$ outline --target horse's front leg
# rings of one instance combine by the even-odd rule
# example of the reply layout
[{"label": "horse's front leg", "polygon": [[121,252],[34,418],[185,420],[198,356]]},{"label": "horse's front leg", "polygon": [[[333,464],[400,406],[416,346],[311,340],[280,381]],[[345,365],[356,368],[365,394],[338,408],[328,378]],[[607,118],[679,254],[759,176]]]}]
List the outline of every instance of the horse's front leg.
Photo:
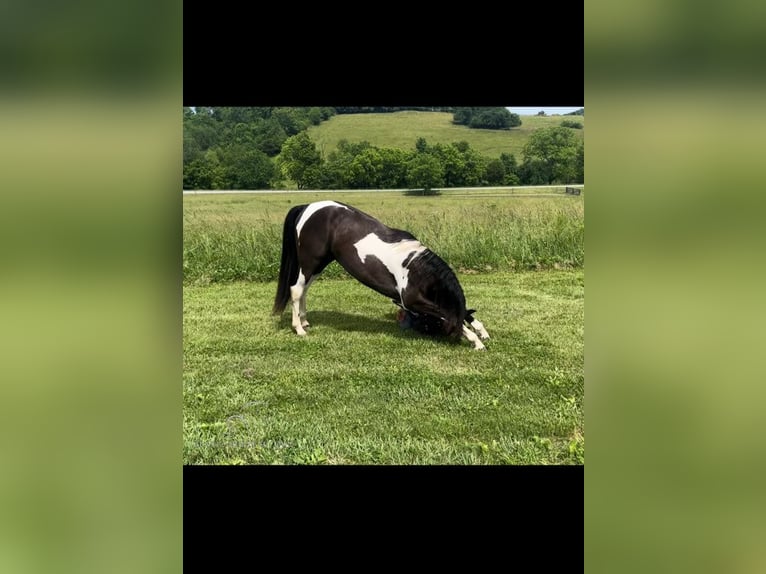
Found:
[{"label": "horse's front leg", "polygon": [[467,326],[463,325],[462,332],[463,336],[470,342],[473,343],[475,350],[486,350],[486,347],[482,343],[475,333],[470,329]]},{"label": "horse's front leg", "polygon": [[479,335],[480,339],[485,341],[489,339],[490,337],[483,324],[479,320],[475,319],[470,320],[469,324],[474,331]]}]

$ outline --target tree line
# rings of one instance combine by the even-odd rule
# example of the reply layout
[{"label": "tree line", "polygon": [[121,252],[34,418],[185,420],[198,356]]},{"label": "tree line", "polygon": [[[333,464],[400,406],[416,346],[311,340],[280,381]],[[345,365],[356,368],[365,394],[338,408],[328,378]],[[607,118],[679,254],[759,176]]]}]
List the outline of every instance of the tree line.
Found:
[{"label": "tree line", "polygon": [[[183,189],[276,189],[286,187],[286,178],[299,188],[339,189],[410,188],[424,189],[494,185],[533,185],[583,182],[584,150],[582,143],[568,127],[553,127],[535,131],[524,148],[521,163],[511,154],[503,153],[497,159],[481,155],[466,142],[430,143],[418,137],[413,150],[376,147],[365,141],[353,143],[344,140],[324,158],[306,132],[308,125],[317,125],[339,112],[338,108],[198,108],[184,108]],[[452,110],[458,120],[470,122],[474,116],[496,108],[461,108]],[[498,118],[490,112],[487,117]],[[344,111],[357,108],[339,108]]]}]

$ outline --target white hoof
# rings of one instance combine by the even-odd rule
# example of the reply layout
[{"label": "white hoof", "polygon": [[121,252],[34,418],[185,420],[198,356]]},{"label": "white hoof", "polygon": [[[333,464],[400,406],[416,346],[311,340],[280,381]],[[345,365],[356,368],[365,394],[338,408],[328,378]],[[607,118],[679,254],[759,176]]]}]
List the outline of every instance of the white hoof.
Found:
[{"label": "white hoof", "polygon": [[296,334],[299,336],[306,336],[307,334],[305,330],[301,327],[296,327]]}]

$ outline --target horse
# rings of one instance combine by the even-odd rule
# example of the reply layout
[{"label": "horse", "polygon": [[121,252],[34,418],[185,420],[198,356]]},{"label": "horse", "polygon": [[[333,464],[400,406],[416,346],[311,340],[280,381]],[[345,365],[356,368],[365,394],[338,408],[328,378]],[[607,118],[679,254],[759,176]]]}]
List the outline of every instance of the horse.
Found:
[{"label": "horse", "polygon": [[339,202],[328,200],[293,206],[287,213],[284,222],[279,276],[273,311],[275,315],[281,314],[290,300],[292,304],[292,326],[298,336],[305,336],[307,326],[306,295],[314,279],[333,261],[337,261],[350,275],[369,288],[389,298],[412,318],[422,318],[411,323],[432,335],[436,331],[454,340],[464,337],[478,350],[487,350],[481,342],[489,339],[489,335],[481,322],[473,316],[474,309],[467,310],[463,290],[454,272],[444,260],[421,243],[409,232],[389,227],[373,217],[352,206]]}]

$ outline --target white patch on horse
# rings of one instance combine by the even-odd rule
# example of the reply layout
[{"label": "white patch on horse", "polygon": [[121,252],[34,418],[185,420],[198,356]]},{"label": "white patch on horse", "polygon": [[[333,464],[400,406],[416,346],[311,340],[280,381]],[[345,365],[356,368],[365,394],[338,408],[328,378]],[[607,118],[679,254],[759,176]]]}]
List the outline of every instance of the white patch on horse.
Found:
[{"label": "white patch on horse", "polygon": [[334,201],[328,200],[310,203],[302,213],[296,225],[296,229],[298,237],[298,242],[300,242],[300,233],[307,220],[317,211],[326,207],[337,207],[345,209],[349,209],[347,207]]},{"label": "white patch on horse", "polygon": [[475,333],[468,328],[467,326],[463,325],[463,334],[468,340],[474,344],[474,350],[486,350],[486,348],[481,342]]},{"label": "white patch on horse", "polygon": [[[299,274],[295,284],[290,287],[291,298],[292,302],[292,325],[298,335],[302,336],[306,335],[305,326],[308,326],[308,322],[305,320],[306,316],[305,305],[305,298],[307,293],[308,285],[306,285],[305,276],[299,268]],[[309,286],[311,281],[310,279]]]},{"label": "white patch on horse", "polygon": [[469,324],[477,333],[482,340],[488,340],[490,337],[483,324],[479,320],[475,319]]},{"label": "white patch on horse", "polygon": [[401,299],[402,293],[407,286],[409,269],[402,264],[409,258],[408,266],[415,257],[427,249],[419,241],[406,239],[393,243],[388,243],[382,240],[374,233],[370,233],[354,245],[363,264],[368,255],[373,255],[382,262],[395,279],[396,287]]}]

